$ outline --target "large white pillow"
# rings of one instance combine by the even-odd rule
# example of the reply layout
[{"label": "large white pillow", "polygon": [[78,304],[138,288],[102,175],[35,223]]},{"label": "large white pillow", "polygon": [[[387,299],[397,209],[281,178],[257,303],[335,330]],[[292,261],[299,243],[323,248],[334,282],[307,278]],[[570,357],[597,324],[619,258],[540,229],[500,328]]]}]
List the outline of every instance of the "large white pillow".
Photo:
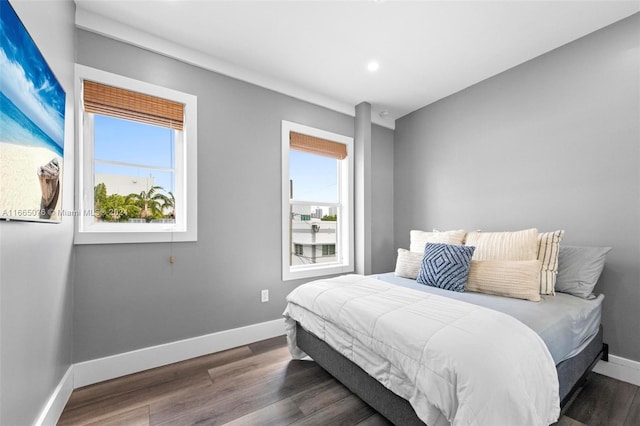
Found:
[{"label": "large white pillow", "polygon": [[466,290],[534,301],[540,301],[540,262],[537,260],[525,260],[521,261],[505,260],[485,260],[481,261],[473,260],[472,259],[466,286]]},{"label": "large white pillow", "polygon": [[462,245],[465,239],[466,231],[462,230],[440,231],[427,232],[418,230],[410,230],[410,251],[424,254],[425,247],[426,243],[438,243],[454,245]]},{"label": "large white pillow", "polygon": [[531,260],[537,260],[538,238],[538,232],[536,228],[532,228],[526,230],[510,232],[484,232],[474,231],[466,234],[466,238],[465,245],[476,247],[473,256],[473,260],[512,260],[516,261]]}]

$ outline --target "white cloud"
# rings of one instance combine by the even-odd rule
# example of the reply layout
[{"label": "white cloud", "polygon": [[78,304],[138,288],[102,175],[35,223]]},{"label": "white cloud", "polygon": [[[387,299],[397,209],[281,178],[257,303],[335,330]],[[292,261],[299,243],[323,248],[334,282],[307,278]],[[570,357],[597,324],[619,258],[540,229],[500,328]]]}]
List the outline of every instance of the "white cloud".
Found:
[{"label": "white cloud", "polygon": [[44,132],[55,141],[62,146],[63,142],[64,121],[57,111],[47,104],[39,94],[39,91],[27,77],[23,68],[17,63],[10,61],[6,55],[4,50],[0,48],[0,77],[2,80],[2,92],[19,108]]}]

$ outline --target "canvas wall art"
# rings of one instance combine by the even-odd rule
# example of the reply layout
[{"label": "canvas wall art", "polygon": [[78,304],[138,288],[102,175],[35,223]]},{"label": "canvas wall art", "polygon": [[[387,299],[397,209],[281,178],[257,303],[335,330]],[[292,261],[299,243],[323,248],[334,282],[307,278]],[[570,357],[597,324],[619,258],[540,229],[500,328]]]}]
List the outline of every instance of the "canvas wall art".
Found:
[{"label": "canvas wall art", "polygon": [[0,219],[59,222],[63,214],[61,210],[64,146],[65,92],[10,3],[6,0],[0,0],[0,209]]}]

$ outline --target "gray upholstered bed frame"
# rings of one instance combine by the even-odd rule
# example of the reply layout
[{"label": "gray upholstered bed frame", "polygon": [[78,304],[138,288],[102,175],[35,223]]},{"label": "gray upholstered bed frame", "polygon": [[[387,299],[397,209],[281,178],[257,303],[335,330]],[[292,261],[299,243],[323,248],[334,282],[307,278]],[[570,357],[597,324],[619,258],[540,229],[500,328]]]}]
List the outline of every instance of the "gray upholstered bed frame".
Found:
[{"label": "gray upholstered bed frame", "polygon": [[[297,328],[297,345],[322,367],[364,401],[393,423],[401,426],[425,425],[417,416],[409,402],[389,390],[359,367],[311,333],[306,331],[298,323]],[[579,354],[558,364],[557,368],[560,386],[559,391],[561,406],[564,406],[586,378],[599,359],[607,360],[608,354],[607,345],[603,343],[602,325],[597,335]]]}]

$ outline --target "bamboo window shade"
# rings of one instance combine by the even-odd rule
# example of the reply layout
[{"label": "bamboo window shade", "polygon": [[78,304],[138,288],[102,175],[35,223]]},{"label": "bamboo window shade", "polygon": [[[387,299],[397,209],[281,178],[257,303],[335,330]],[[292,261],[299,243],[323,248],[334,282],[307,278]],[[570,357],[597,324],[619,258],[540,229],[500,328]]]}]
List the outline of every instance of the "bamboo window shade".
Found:
[{"label": "bamboo window shade", "polygon": [[290,149],[336,159],[341,160],[347,157],[347,146],[344,144],[328,140],[295,132],[290,132]]},{"label": "bamboo window shade", "polygon": [[93,113],[165,127],[182,131],[184,124],[184,104],[153,96],[86,80],[83,84],[83,96],[84,108],[86,112]]}]

